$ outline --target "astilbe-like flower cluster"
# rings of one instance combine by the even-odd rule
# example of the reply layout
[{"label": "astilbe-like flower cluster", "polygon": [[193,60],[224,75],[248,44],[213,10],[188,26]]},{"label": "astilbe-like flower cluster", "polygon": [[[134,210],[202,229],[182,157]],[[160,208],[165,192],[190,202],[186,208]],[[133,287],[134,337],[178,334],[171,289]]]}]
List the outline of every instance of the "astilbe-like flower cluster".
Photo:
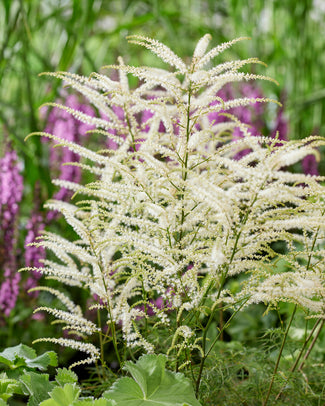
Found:
[{"label": "astilbe-like flower cluster", "polygon": [[[107,67],[119,71],[119,80],[115,81],[102,74],[93,73],[89,78],[69,73],[59,72],[52,75],[63,80],[89,100],[101,114],[97,118],[64,105],[57,106],[82,122],[96,127],[95,133],[104,135],[115,147],[104,151],[92,151],[73,142],[45,133],[41,134],[60,143],[84,159],[80,167],[93,173],[98,180],[85,186],[61,179],[54,181],[58,186],[66,188],[84,197],[77,204],[53,200],[47,203],[48,209],[60,211],[79,237],[74,242],[45,231],[39,244],[53,252],[59,261],[47,259],[38,271],[69,286],[78,286],[98,296],[98,305],[93,306],[106,312],[107,331],[104,340],[112,340],[115,346],[119,329],[128,348],[142,347],[149,352],[155,351],[155,340],[150,332],[162,326],[168,330],[169,336],[164,344],[168,355],[187,353],[187,362],[192,351],[201,354],[203,361],[209,353],[207,332],[220,307],[231,307],[235,311],[251,303],[264,302],[273,306],[280,301],[292,302],[312,312],[318,317],[324,317],[324,252],[321,247],[324,240],[324,188],[320,183],[324,178],[289,172],[288,168],[324,144],[324,139],[315,136],[299,141],[289,141],[253,134],[230,110],[270,100],[257,96],[225,99],[217,95],[230,83],[258,79],[273,80],[264,76],[238,71],[247,64],[260,63],[256,58],[222,63],[213,67],[205,68],[211,60],[241,39],[220,45],[207,52],[210,36],[206,35],[197,43],[191,63],[187,65],[166,46],[154,40],[139,36],[131,37],[131,42],[145,46],[176,70],[171,71],[147,67],[125,66],[121,58],[118,65]],[[68,311],[42,308],[64,321],[69,329],[89,334],[99,332],[66,298],[63,302]],[[142,83],[133,91],[128,84],[127,74],[135,75]],[[279,241],[286,245],[287,254],[277,254],[272,244]],[[227,282],[239,276],[239,290],[231,291]],[[279,257],[285,260],[290,271],[283,273],[277,265]],[[99,354],[94,352],[85,362],[91,361]],[[203,324],[201,314],[209,321]]]},{"label": "astilbe-like flower cluster", "polygon": [[20,173],[18,159],[16,152],[9,147],[5,151],[4,155],[0,160],[0,256],[1,283],[0,290],[0,315],[9,316],[10,312],[15,306],[19,290],[20,275],[17,271],[17,255],[16,251],[17,245],[17,226],[19,210],[19,204],[22,198],[23,188],[23,179]]},{"label": "astilbe-like flower cluster", "polygon": [[[279,107],[272,127],[273,128],[269,129],[265,120],[265,109],[263,104],[259,103],[253,103],[249,106],[242,106],[231,109],[227,111],[237,117],[240,121],[248,126],[247,131],[253,135],[259,135],[268,130],[272,138],[276,137],[280,140],[288,141],[288,122],[284,114],[284,106]],[[262,89],[255,83],[240,83],[239,86],[235,86],[228,84],[218,92],[217,96],[221,97],[224,101],[234,99],[240,95],[252,98],[263,97]],[[315,150],[315,154],[306,155],[302,160],[302,169],[305,174],[315,175],[319,175],[318,166],[319,155]],[[220,111],[209,114],[209,119],[218,122],[223,122],[227,121],[227,117],[223,116]],[[239,127],[233,129],[233,139],[242,138],[242,132]],[[247,154],[249,150],[243,150],[235,157],[238,159]]]}]

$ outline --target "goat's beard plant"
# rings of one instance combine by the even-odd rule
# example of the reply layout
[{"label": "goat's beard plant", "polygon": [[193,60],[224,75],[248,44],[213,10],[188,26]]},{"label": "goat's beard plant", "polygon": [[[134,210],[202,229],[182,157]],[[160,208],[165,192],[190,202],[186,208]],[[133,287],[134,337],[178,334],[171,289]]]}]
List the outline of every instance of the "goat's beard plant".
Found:
[{"label": "goat's beard plant", "polygon": [[[286,168],[311,154],[317,155],[317,147],[324,144],[324,139],[315,136],[293,142],[252,135],[236,118],[224,112],[231,108],[271,100],[243,98],[227,101],[215,97],[217,92],[227,83],[257,79],[273,80],[267,77],[237,71],[247,63],[261,63],[255,58],[224,63],[204,70],[212,59],[242,38],[218,46],[206,53],[211,36],[206,34],[197,44],[191,62],[188,66],[166,46],[154,40],[138,36],[131,37],[131,42],[147,47],[176,70],[172,72],[156,68],[126,66],[120,58],[119,65],[107,67],[119,71],[119,81],[114,81],[102,74],[94,73],[88,78],[74,74],[61,72],[52,74],[85,96],[100,113],[100,117],[93,117],[65,106],[58,106],[83,122],[97,127],[92,131],[107,137],[111,146],[108,150],[91,151],[81,146],[46,133],[38,134],[54,139],[84,159],[84,163],[74,163],[95,175],[97,180],[85,186],[64,180],[54,180],[56,185],[70,189],[83,198],[77,204],[49,200],[47,208],[61,212],[78,236],[74,242],[47,231],[36,245],[41,245],[54,253],[58,261],[46,259],[39,272],[66,285],[88,290],[98,303],[91,306],[98,312],[98,323],[87,319],[79,306],[64,294],[53,288],[39,287],[50,292],[62,301],[66,310],[43,307],[36,310],[47,311],[67,325],[63,328],[81,336],[79,340],[64,338],[40,338],[86,352],[90,356],[76,364],[90,363],[100,358],[105,363],[105,346],[109,341],[113,344],[118,362],[122,363],[133,352],[164,352],[175,370],[190,370],[198,388],[205,361],[223,330],[243,307],[260,301],[275,307],[279,301],[292,302],[317,318],[324,318],[324,252],[320,247],[324,240],[324,187],[319,183],[325,179],[290,172]],[[226,324],[218,321],[219,312],[229,308],[233,314]],[[129,73],[140,79],[140,86],[130,91],[127,77]],[[286,246],[286,254],[277,254],[272,243],[280,241]],[[220,110],[227,116],[228,122],[217,122],[213,119]],[[242,138],[232,139],[232,129],[241,128]],[[278,259],[286,260],[286,272],[279,272]],[[97,334],[99,338],[97,348],[90,337]],[[237,280],[236,289],[231,289],[231,280]]]}]

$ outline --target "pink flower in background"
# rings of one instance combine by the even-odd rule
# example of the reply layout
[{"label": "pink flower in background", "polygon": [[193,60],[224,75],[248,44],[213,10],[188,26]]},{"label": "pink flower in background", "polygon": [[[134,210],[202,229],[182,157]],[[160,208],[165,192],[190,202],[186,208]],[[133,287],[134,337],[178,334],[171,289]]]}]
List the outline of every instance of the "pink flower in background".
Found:
[{"label": "pink flower in background", "polygon": [[[86,132],[94,128],[93,126],[80,122],[69,113],[56,107],[51,110],[49,114],[45,132],[52,134],[65,140],[75,142],[82,145],[83,143],[81,139],[87,136]],[[79,155],[64,147],[62,148],[51,148],[50,153],[50,168],[54,176],[60,179],[79,183],[81,179],[81,172],[80,167],[68,165],[63,165],[64,163],[75,162],[79,162]],[[91,116],[95,116],[95,111],[90,105],[84,104],[74,95],[68,95],[64,101],[63,105],[87,114]],[[71,192],[65,188],[61,188],[53,197],[54,199],[66,201],[71,197]],[[53,212],[49,212],[47,219],[50,221],[57,216]]]},{"label": "pink flower in background", "polygon": [[284,115],[284,111],[283,106],[279,109],[276,119],[274,128],[271,134],[271,137],[274,138],[278,133],[278,139],[280,140],[284,140],[284,141],[288,140],[288,122],[285,117]]},{"label": "pink flower in background", "polygon": [[9,147],[5,152],[4,156],[0,160],[0,221],[1,225],[0,232],[0,267],[3,271],[0,289],[0,311],[7,317],[15,306],[19,290],[19,284],[21,277],[17,270],[18,266],[16,257],[17,235],[17,225],[19,210],[19,204],[22,198],[23,188],[23,179],[19,172],[18,159],[16,152]]},{"label": "pink flower in background", "polygon": [[[211,124],[215,124],[225,122],[230,120],[222,114],[227,113],[234,115],[243,123],[249,126],[248,131],[253,135],[261,134],[266,126],[263,116],[265,111],[264,104],[257,102],[247,106],[241,106],[230,109],[226,111],[213,112],[208,115],[208,118]],[[230,84],[226,84],[217,94],[222,100],[227,101],[240,97],[255,98],[263,98],[262,90],[254,84],[245,83],[237,88]],[[239,127],[235,127],[233,131],[233,138],[234,140],[242,138],[242,134]],[[236,154],[234,158],[238,160],[247,154],[250,151],[245,149]],[[210,105],[217,105],[221,102],[217,100]]]},{"label": "pink flower in background", "polygon": [[[242,106],[230,109],[226,112],[234,115],[243,123],[249,125],[248,131],[253,135],[262,134],[267,125],[264,118],[264,105],[258,102],[248,106]],[[218,93],[217,96],[222,98],[225,102],[239,96],[238,93],[243,97],[256,98],[263,98],[263,95],[260,89],[254,84],[244,83],[237,90],[230,84],[225,85]],[[276,118],[271,131],[271,137],[274,138],[278,133],[278,140],[288,140],[288,122],[284,114],[284,106],[278,109]],[[314,155],[307,155],[302,162],[302,167],[305,174],[315,175],[319,174],[317,161]],[[213,112],[208,115],[210,123],[213,124],[224,122],[228,120],[228,118],[222,115],[223,111],[218,112]],[[233,132],[233,138],[237,139],[242,137],[240,128],[236,127]],[[235,159],[239,159],[247,154],[249,150],[243,150],[235,155]],[[217,100],[211,104],[212,106],[221,103]]]},{"label": "pink flower in background", "polygon": [[[27,231],[28,229],[27,235],[25,239],[25,267],[42,267],[42,259],[45,259],[45,250],[43,247],[39,247],[28,244],[34,243],[36,239],[44,229],[45,225],[43,217],[36,208],[32,214],[26,226]],[[42,275],[38,272],[33,271],[31,275],[25,283],[24,287],[26,291],[36,286],[38,280]],[[33,296],[37,296],[37,292],[33,292]]]},{"label": "pink flower in background", "polygon": [[309,174],[314,176],[318,176],[319,174],[318,168],[318,164],[314,155],[307,155],[302,161],[302,167],[305,174]]}]

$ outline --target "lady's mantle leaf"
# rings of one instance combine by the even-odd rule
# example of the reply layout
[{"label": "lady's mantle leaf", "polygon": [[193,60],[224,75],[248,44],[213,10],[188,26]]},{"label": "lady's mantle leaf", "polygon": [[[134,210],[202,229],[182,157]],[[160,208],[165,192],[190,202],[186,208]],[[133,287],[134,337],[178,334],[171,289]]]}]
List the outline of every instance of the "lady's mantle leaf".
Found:
[{"label": "lady's mantle leaf", "polygon": [[35,350],[23,344],[18,345],[13,347],[6,348],[3,352],[0,353],[0,363],[3,363],[13,369],[21,367],[36,368],[42,370],[46,370],[48,366],[57,366],[57,355],[52,351],[47,352],[37,357]]},{"label": "lady's mantle leaf", "polygon": [[79,387],[74,384],[69,383],[63,386],[63,388],[59,387],[54,388],[50,394],[51,398],[44,401],[39,405],[41,406],[67,406],[74,405],[76,400],[78,400],[81,391]]},{"label": "lady's mantle leaf", "polygon": [[110,390],[106,391],[103,395],[106,399],[111,399],[116,401],[119,406],[178,406],[185,404],[189,406],[201,406],[195,397],[193,388],[189,380],[182,374],[169,371],[165,369],[166,358],[162,355],[144,355],[134,364],[131,362],[126,362],[125,369],[132,375],[133,379],[126,377],[120,379],[115,382]]},{"label": "lady's mantle leaf", "polygon": [[116,406],[116,403],[103,398],[95,400],[91,398],[89,399],[79,400],[79,396],[81,391],[79,387],[75,384],[67,383],[62,387],[58,387],[54,388],[50,394],[50,398],[42,402],[39,406]]},{"label": "lady's mantle leaf", "polygon": [[[6,401],[14,394],[21,394],[23,393],[20,387],[20,386],[19,382],[15,379],[11,379],[5,374],[7,373],[1,373],[0,376],[0,400]],[[0,404],[1,406],[1,401]]]},{"label": "lady's mantle leaf", "polygon": [[72,384],[78,381],[78,377],[77,376],[73,371],[69,370],[66,368],[61,368],[63,369],[58,369],[55,379],[59,386],[63,387],[65,384],[70,383]]},{"label": "lady's mantle leaf", "polygon": [[49,374],[43,374],[32,372],[28,372],[20,377],[20,381],[24,387],[26,395],[30,395],[29,396],[28,406],[39,406],[40,402],[49,397],[48,393],[53,389],[54,383],[49,381]]}]

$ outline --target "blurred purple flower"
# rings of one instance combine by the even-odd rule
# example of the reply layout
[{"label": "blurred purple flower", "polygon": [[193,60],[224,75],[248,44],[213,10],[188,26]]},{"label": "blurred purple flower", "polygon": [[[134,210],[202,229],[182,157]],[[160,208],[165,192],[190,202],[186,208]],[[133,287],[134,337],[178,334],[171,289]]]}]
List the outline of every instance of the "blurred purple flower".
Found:
[{"label": "blurred purple flower", "polygon": [[[66,111],[55,107],[50,111],[47,121],[45,132],[52,134],[62,139],[80,144],[83,143],[81,138],[87,136],[86,132],[94,128],[93,126],[83,123],[79,121]],[[51,148],[50,153],[50,168],[54,176],[60,179],[79,183],[81,179],[81,172],[80,167],[68,165],[63,165],[64,163],[75,162],[79,162],[79,155],[71,151],[67,148]],[[95,116],[95,112],[92,107],[79,101],[76,95],[68,95],[63,102],[64,105],[87,114],[91,116]],[[71,197],[71,192],[65,188],[61,188],[53,197],[54,199],[66,201]],[[50,221],[57,216],[53,212],[49,212],[47,218]],[[58,144],[58,142],[53,143]]]},{"label": "blurred purple flower", "polygon": [[[249,126],[248,131],[253,135],[257,135],[262,133],[263,129],[266,125],[265,121],[263,120],[264,106],[261,102],[251,103],[249,106],[241,106],[230,109],[226,111],[213,112],[208,115],[208,118],[211,124],[215,124],[225,122],[230,120],[222,114],[227,113],[234,115],[243,123]],[[225,101],[229,101],[238,97],[257,98],[262,98],[263,96],[261,89],[254,84],[245,83],[237,88],[230,84],[225,85],[217,94],[217,97],[219,97]],[[242,138],[242,134],[239,127],[235,127],[233,131],[233,138],[234,140]],[[240,159],[250,151],[245,148],[234,156],[235,159]],[[219,100],[211,103],[211,106],[220,104]]]},{"label": "blurred purple flower", "polygon": [[[124,111],[121,107],[117,106],[112,106],[112,109],[116,116],[117,120],[122,121],[124,125],[125,127],[126,125],[125,120],[125,116]],[[108,138],[106,143],[106,147],[111,150],[116,150],[118,149],[118,145],[113,139],[109,138]],[[109,129],[108,132],[109,133],[113,135],[117,135],[117,133],[116,129]],[[104,119],[109,122],[109,119],[105,114],[101,113],[101,118]]]},{"label": "blurred purple flower", "polygon": [[284,110],[283,105],[279,110],[276,119],[274,128],[271,134],[271,138],[275,138],[278,132],[278,139],[284,141],[288,140],[288,122],[284,116]]},{"label": "blurred purple flower", "polygon": [[[44,221],[42,216],[39,212],[37,207],[32,214],[26,226],[27,231],[28,229],[27,235],[25,239],[25,267],[41,267],[42,265],[41,259],[45,259],[45,251],[44,247],[40,247],[28,244],[34,243],[36,239],[44,229],[45,227]],[[30,276],[25,283],[24,287],[26,291],[36,286],[37,284],[37,280],[41,277],[41,273],[33,271]],[[33,295],[37,297],[37,292],[34,292]]]},{"label": "blurred purple flower", "polygon": [[318,164],[316,159],[314,155],[307,155],[302,161],[302,167],[305,174],[308,174],[314,176],[318,176],[319,174],[318,168]]},{"label": "blurred purple flower", "polygon": [[0,234],[0,267],[3,271],[0,289],[0,309],[5,316],[9,316],[10,312],[15,306],[19,290],[19,284],[21,277],[17,270],[16,252],[17,238],[16,234],[19,209],[19,203],[22,199],[23,187],[23,179],[19,172],[18,159],[16,152],[8,147],[4,155],[0,160],[0,221],[1,225]]}]

